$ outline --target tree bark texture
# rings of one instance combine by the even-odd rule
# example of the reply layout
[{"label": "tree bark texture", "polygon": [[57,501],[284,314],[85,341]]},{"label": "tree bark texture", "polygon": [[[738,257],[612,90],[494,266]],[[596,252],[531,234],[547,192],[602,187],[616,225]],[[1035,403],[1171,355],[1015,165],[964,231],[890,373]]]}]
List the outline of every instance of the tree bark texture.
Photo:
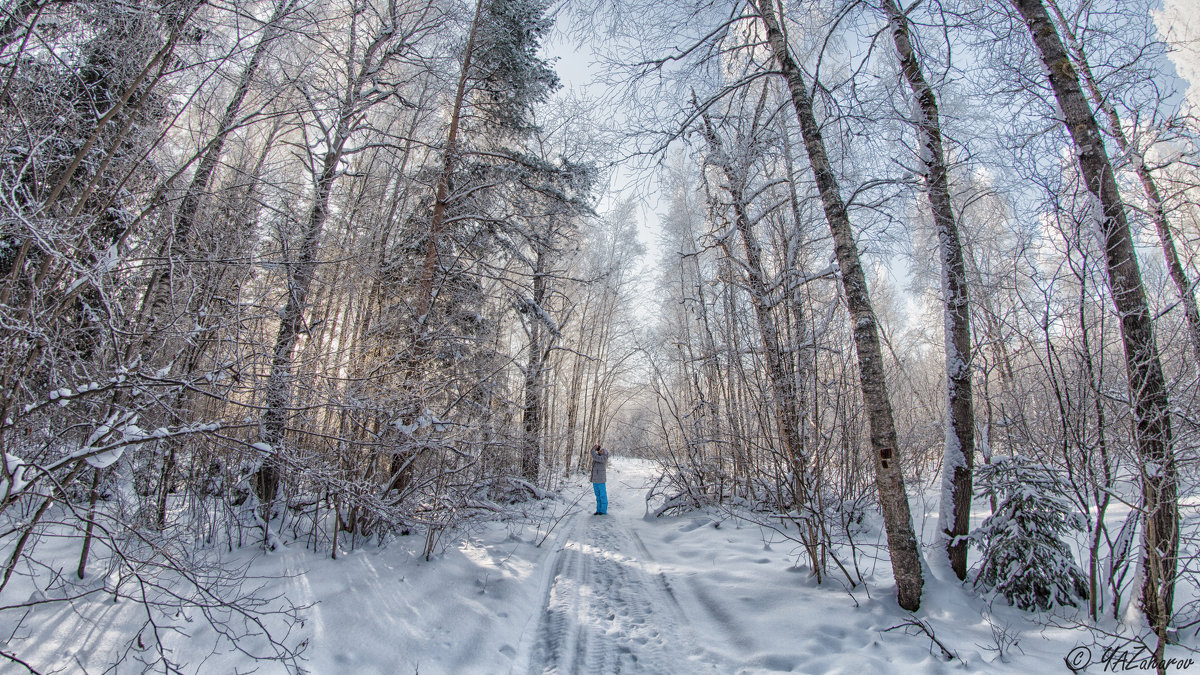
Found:
[{"label": "tree bark texture", "polygon": [[946,432],[939,527],[944,536],[947,553],[954,573],[961,580],[966,579],[969,524],[972,495],[972,475],[974,459],[974,418],[971,361],[972,354],[968,288],[965,263],[957,223],[949,192],[947,164],[943,147],[937,98],[925,77],[912,42],[910,25],[906,16],[893,0],[885,0],[884,7],[888,16],[903,75],[911,90],[917,106],[914,125],[919,138],[925,170],[926,193],[938,235],[942,272],[947,400]]},{"label": "tree bark texture", "polygon": [[1104,243],[1109,282],[1120,321],[1129,384],[1132,396],[1137,451],[1142,468],[1144,569],[1142,608],[1161,639],[1172,614],[1178,547],[1177,477],[1173,449],[1167,393],[1153,325],[1125,209],[1096,119],[1079,82],[1079,77],[1042,0],[1012,0],[1025,22],[1047,70],[1048,78],[1063,115],[1064,122],[1078,152],[1079,167],[1087,189],[1098,201],[1097,214]]},{"label": "tree bark texture", "polygon": [[478,0],[467,44],[464,51],[463,62],[451,111],[444,152],[425,244],[425,249],[416,302],[417,337],[414,343],[417,354],[422,354],[427,346],[425,337],[428,324],[428,315],[434,300],[434,283],[439,244],[451,193],[451,179],[454,169],[454,161],[462,113],[465,102],[477,35],[485,0]]},{"label": "tree bark texture", "polygon": [[254,481],[257,495],[264,506],[264,519],[269,521],[271,505],[277,497],[280,474],[277,458],[289,415],[289,407],[294,349],[300,335],[308,332],[304,315],[307,305],[307,298],[317,266],[317,256],[322,232],[328,216],[328,204],[345,140],[343,119],[333,146],[326,152],[316,186],[316,195],[303,231],[299,254],[291,269],[287,285],[288,297],[281,318],[272,353],[271,369],[266,388],[262,429],[263,440],[272,447],[272,455],[264,459],[261,469],[255,474]]},{"label": "tree bark texture", "polygon": [[766,29],[768,44],[785,79],[798,120],[825,214],[835,245],[835,254],[841,274],[842,287],[853,326],[853,333],[858,362],[860,384],[869,421],[871,442],[875,459],[876,481],[900,607],[911,611],[919,609],[923,584],[922,566],[905,488],[892,409],[887,389],[879,334],[857,245],[847,210],[814,113],[813,104],[799,65],[792,57],[772,0],[756,0],[755,5]]},{"label": "tree bark texture", "polygon": [[532,306],[525,308],[529,315],[529,351],[524,377],[524,400],[522,412],[523,444],[521,459],[522,478],[536,483],[540,469],[541,451],[541,436],[544,412],[544,397],[547,348],[550,338],[546,330],[539,312],[546,297],[545,272],[545,251],[537,250],[533,275]]}]

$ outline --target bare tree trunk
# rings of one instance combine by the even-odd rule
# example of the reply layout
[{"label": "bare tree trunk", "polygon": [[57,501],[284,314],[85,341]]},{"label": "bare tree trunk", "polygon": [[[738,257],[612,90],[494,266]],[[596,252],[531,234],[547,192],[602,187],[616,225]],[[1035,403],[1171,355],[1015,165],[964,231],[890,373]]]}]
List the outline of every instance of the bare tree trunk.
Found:
[{"label": "bare tree trunk", "polygon": [[[795,506],[806,506],[805,468],[806,462],[801,445],[797,390],[794,370],[783,352],[778,326],[771,312],[770,294],[762,262],[761,246],[753,231],[745,196],[745,176],[731,165],[707,116],[702,114],[705,136],[715,158],[725,158],[716,160],[727,180],[726,190],[729,194],[734,215],[734,225],[742,242],[746,257],[746,272],[750,298],[758,325],[775,412],[775,421],[784,453],[791,465]],[[816,570],[817,561],[814,556],[813,563]],[[728,247],[723,240],[722,247]]]},{"label": "bare tree trunk", "polygon": [[1047,69],[1047,76],[1063,115],[1063,121],[1078,151],[1080,171],[1088,190],[1098,202],[1099,223],[1104,240],[1108,277],[1120,321],[1133,407],[1137,447],[1142,473],[1143,508],[1146,514],[1143,537],[1145,551],[1142,608],[1159,637],[1159,652],[1163,647],[1172,612],[1178,548],[1177,476],[1173,450],[1168,399],[1153,325],[1125,209],[1096,119],[1081,87],[1078,74],[1041,0],[1012,0],[1024,21]]},{"label": "bare tree trunk", "polygon": [[[724,325],[726,342],[729,346],[729,355],[732,362],[726,367],[726,385],[728,389],[726,400],[726,412],[730,429],[730,440],[735,460],[735,480],[738,475],[738,466],[740,462],[743,489],[745,497],[750,497],[752,490],[750,475],[753,459],[750,455],[753,444],[748,442],[743,417],[746,407],[742,390],[737,379],[742,351],[739,342],[739,333],[733,325],[733,321],[725,321]],[[721,296],[730,317],[736,316],[733,293],[735,289],[730,285],[726,285]],[[724,260],[722,264],[728,266],[731,262]],[[703,286],[697,283],[698,291]],[[715,345],[711,347],[715,353]]]},{"label": "bare tree trunk", "polygon": [[[355,126],[355,120],[371,106],[370,98],[364,95],[364,88],[372,78],[398,52],[386,48],[386,43],[400,39],[394,5],[390,25],[382,25],[359,55],[354,49],[347,56],[347,80],[333,119],[323,139],[325,148],[319,171],[314,172],[314,192],[310,210],[301,231],[298,256],[288,265],[287,300],[281,313],[264,398],[261,438],[269,446],[260,468],[253,477],[254,488],[264,508],[264,520],[269,522],[271,507],[277,495],[280,477],[280,447],[290,414],[289,407],[294,351],[300,335],[308,332],[309,324],[304,317],[310,303],[307,298],[318,264],[317,257],[324,227],[329,214],[329,202],[345,146]],[[350,32],[352,39],[356,34],[358,13],[352,17]]]},{"label": "bare tree trunk", "polygon": [[974,416],[971,365],[972,353],[968,290],[964,258],[957,223],[950,196],[937,99],[925,78],[910,38],[910,26],[906,16],[893,0],[884,0],[884,8],[887,13],[903,74],[911,89],[919,111],[914,124],[923,150],[921,156],[925,165],[926,190],[938,235],[941,258],[944,314],[947,414],[939,528],[945,538],[945,545],[952,569],[959,580],[966,579],[969,524],[972,495],[972,475],[974,459]]},{"label": "bare tree trunk", "polygon": [[[1095,450],[1099,453],[1102,475],[1099,481],[1095,475],[1094,463],[1089,456],[1086,468],[1092,488],[1092,496],[1096,506],[1095,522],[1091,524],[1091,541],[1089,547],[1089,586],[1088,611],[1091,618],[1097,621],[1100,604],[1098,597],[1100,591],[1099,578],[1100,561],[1099,552],[1101,542],[1107,537],[1105,517],[1110,500],[1113,479],[1110,459],[1107,426],[1107,416],[1104,409],[1103,372],[1096,366],[1089,337],[1090,331],[1086,321],[1086,291],[1085,276],[1082,269],[1079,274],[1080,284],[1080,298],[1078,311],[1082,357],[1095,412],[1097,433]],[[1100,334],[1104,332],[1101,325]]]},{"label": "bare tree trunk", "polygon": [[[219,162],[229,135],[234,129],[243,104],[269,46],[280,33],[278,23],[291,9],[297,0],[277,0],[275,10],[240,77],[237,86],[218,123],[215,135],[203,150],[195,172],[174,214],[173,235],[163,244],[169,259],[171,251],[188,252],[202,198],[208,189]],[[161,306],[168,296],[172,266],[169,262],[152,274],[146,289],[142,310],[142,320],[152,323],[162,315]]]},{"label": "bare tree trunk", "polygon": [[583,365],[584,357],[579,354],[573,354],[571,376],[568,383],[566,407],[567,405],[567,416],[564,442],[564,475],[569,477],[572,466],[572,460],[575,454],[575,440],[579,411],[582,405],[580,397],[583,386]]},{"label": "bare tree trunk", "polygon": [[860,385],[867,411],[875,460],[876,480],[900,606],[911,611],[919,609],[923,582],[922,566],[905,489],[892,410],[887,388],[878,328],[852,227],[813,109],[813,105],[800,68],[791,55],[772,0],[754,0],[766,30],[768,43],[787,83],[833,240],[848,310],[854,323],[853,332],[858,361]]},{"label": "bare tree trunk", "polygon": [[[523,443],[521,458],[522,477],[531,482],[536,482],[539,474],[541,455],[541,432],[543,417],[546,351],[543,344],[543,335],[546,331],[540,314],[546,294],[545,281],[545,262],[546,252],[540,248],[535,255],[535,264],[532,283],[533,287],[532,300],[533,306],[525,308],[529,315],[529,351],[524,378],[524,402],[522,411]],[[550,336],[546,336],[547,344]]]},{"label": "bare tree trunk", "polygon": [[325,154],[317,182],[313,203],[302,234],[301,247],[287,284],[288,298],[282,313],[272,353],[271,369],[265,394],[262,438],[272,449],[254,478],[256,493],[263,504],[265,521],[270,521],[270,510],[277,495],[280,476],[277,458],[289,415],[288,411],[292,376],[293,352],[299,336],[308,331],[304,315],[307,305],[307,297],[317,266],[317,255],[323,227],[328,216],[328,204],[345,140],[347,119],[343,117],[331,148]]},{"label": "bare tree trunk", "polygon": [[[580,449],[581,455],[594,444],[602,443],[603,418],[605,410],[605,399],[609,393],[605,381],[605,367],[608,358],[612,311],[615,300],[609,302],[610,293],[606,290],[602,296],[597,318],[601,329],[593,334],[596,339],[592,344],[596,352],[589,363],[590,388],[588,388],[588,408],[583,433],[583,442]],[[585,466],[586,459],[582,457],[580,466]]]},{"label": "bare tree trunk", "polygon": [[78,579],[84,579],[86,574],[86,568],[92,542],[96,515],[96,505],[98,498],[98,490],[102,469],[98,468],[92,468],[93,474],[89,495],[88,517],[77,570]]},{"label": "bare tree trunk", "polygon": [[1151,218],[1155,225],[1169,273],[1182,302],[1193,350],[1196,358],[1200,360],[1200,312],[1192,285],[1179,258],[1159,188],[1145,160],[1144,154],[1132,144],[1126,135],[1116,108],[1111,101],[1104,96],[1091,69],[1084,50],[1056,2],[1052,0],[1049,4],[1059,22],[1082,81],[1086,87],[1093,103],[1108,119],[1111,134],[1123,154],[1129,155],[1147,198]]},{"label": "bare tree trunk", "polygon": [[477,36],[485,0],[477,0],[474,16],[465,51],[449,122],[445,147],[443,151],[442,166],[436,189],[435,200],[426,237],[424,258],[418,285],[416,310],[417,332],[415,344],[418,355],[425,350],[425,338],[429,312],[434,300],[434,279],[441,233],[450,196],[450,184],[453,171],[459,129]]}]

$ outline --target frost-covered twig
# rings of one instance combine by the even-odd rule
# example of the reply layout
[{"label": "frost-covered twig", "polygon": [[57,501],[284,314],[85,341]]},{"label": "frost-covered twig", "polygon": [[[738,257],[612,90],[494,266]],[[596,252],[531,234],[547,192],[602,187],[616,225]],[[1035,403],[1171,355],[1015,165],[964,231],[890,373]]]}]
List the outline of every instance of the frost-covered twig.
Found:
[{"label": "frost-covered twig", "polygon": [[1025,653],[1019,648],[1020,632],[1014,629],[1009,625],[995,621],[991,615],[985,615],[984,619],[988,624],[994,641],[991,645],[976,643],[983,650],[996,653],[998,661],[1003,663],[1008,661],[1009,653],[1014,648]]},{"label": "frost-covered twig", "polygon": [[[575,513],[574,509],[584,497],[585,492],[581,492],[560,514],[552,515],[548,520],[551,524],[545,532],[538,540],[535,546],[540,548],[557,526],[569,515]],[[541,526],[539,523],[539,531]]]},{"label": "frost-covered twig", "polygon": [[[115,425],[105,424],[97,428],[79,449],[44,466],[24,461],[13,455],[6,456],[10,479],[4,482],[0,510],[10,504],[20,495],[30,491],[42,477],[51,475],[62,469],[86,462],[97,468],[106,468],[118,460],[125,448],[147,442],[171,439],[203,433],[211,433],[219,429],[220,425],[215,423],[190,425],[173,429],[161,427],[149,432],[144,431],[136,426],[136,416],[130,414],[121,418],[120,423]],[[121,432],[121,439],[100,445],[93,445],[116,431]],[[39,475],[27,480],[17,476],[18,471],[24,473],[32,470]]]}]

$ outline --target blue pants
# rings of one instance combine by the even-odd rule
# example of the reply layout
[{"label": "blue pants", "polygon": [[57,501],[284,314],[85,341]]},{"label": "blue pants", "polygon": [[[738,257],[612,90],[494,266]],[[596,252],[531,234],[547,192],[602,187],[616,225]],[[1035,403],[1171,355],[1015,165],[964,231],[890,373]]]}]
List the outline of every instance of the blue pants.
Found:
[{"label": "blue pants", "polygon": [[607,506],[608,504],[605,483],[593,483],[593,486],[597,503],[597,512],[603,514],[607,514]]}]

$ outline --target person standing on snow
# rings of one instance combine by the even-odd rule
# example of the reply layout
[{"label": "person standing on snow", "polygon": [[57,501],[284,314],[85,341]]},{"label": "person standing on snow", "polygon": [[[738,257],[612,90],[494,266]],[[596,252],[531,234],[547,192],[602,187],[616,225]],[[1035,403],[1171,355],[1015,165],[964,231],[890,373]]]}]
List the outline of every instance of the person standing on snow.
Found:
[{"label": "person standing on snow", "polygon": [[597,502],[597,509],[594,515],[605,515],[607,511],[606,476],[606,467],[610,455],[598,444],[593,446],[591,453],[592,459],[591,478]]}]

